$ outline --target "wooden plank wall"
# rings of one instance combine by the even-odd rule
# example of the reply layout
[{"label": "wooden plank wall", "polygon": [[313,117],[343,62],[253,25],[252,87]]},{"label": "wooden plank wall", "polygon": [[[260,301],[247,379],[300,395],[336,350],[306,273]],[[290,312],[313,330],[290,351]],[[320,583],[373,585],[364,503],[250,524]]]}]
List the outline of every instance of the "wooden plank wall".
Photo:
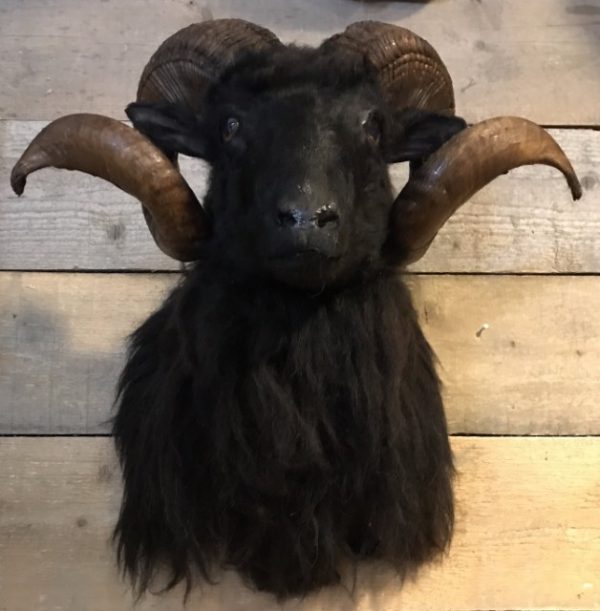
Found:
[{"label": "wooden plank wall", "polygon": [[[285,41],[314,43],[355,20],[376,19],[410,27],[430,40],[446,61],[455,84],[458,112],[472,122],[499,114],[520,114],[549,127],[570,157],[584,185],[584,199],[571,203],[563,178],[554,170],[532,166],[509,173],[482,191],[449,222],[409,280],[425,330],[440,359],[448,416],[458,463],[456,536],[448,557],[403,585],[383,566],[361,568],[353,596],[338,588],[280,607],[270,597],[250,592],[230,574],[218,585],[195,592],[187,608],[209,610],[395,611],[399,609],[600,609],[600,0],[432,0],[424,3],[345,0],[1,0],[0,5],[0,611],[124,611],[132,609],[132,598],[116,574],[108,537],[118,509],[120,482],[110,440],[105,437],[114,385],[123,361],[124,339],[177,281],[177,266],[155,249],[135,201],[95,178],[46,170],[31,178],[25,198],[18,200],[7,185],[10,169],[32,136],[49,120],[70,112],[97,112],[124,119],[123,108],[133,98],[140,69],[162,39],[188,23],[212,17],[239,16],[272,28]],[[165,597],[148,596],[137,608],[165,611],[181,609],[181,592]],[[207,169],[198,161],[184,160],[183,170],[199,193],[204,187]],[[393,182],[399,187],[407,177],[403,167],[392,167]]]}]

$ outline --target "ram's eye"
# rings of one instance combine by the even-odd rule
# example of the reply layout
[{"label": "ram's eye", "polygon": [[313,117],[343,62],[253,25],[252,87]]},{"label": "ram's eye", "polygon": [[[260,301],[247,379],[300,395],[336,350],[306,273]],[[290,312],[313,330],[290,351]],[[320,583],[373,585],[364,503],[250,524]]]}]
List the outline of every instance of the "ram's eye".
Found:
[{"label": "ram's eye", "polygon": [[234,117],[228,117],[223,126],[222,133],[223,141],[227,142],[231,141],[239,130],[240,126],[240,123],[238,119]]},{"label": "ram's eye", "polygon": [[362,120],[362,126],[368,139],[372,144],[377,145],[379,144],[381,137],[381,121],[379,115],[375,112],[371,112]]}]

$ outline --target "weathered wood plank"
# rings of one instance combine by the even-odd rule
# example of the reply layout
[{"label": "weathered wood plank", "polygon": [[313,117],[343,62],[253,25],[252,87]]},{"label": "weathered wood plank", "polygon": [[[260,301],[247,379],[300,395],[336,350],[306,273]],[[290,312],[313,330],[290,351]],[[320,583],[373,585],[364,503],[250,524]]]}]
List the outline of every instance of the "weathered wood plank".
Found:
[{"label": "weathered wood plank", "polygon": [[[414,581],[403,584],[383,566],[371,565],[360,568],[352,601],[347,591],[337,587],[280,606],[268,595],[254,593],[242,586],[236,575],[225,575],[217,586],[194,591],[186,609],[209,611],[292,611],[363,611],[441,609],[600,609],[600,510],[600,439],[596,438],[453,438],[453,447],[458,462],[456,531],[452,547],[444,561],[423,569]],[[132,609],[132,598],[118,578],[108,540],[116,515],[121,489],[110,439],[86,438],[1,438],[0,443],[0,488],[3,492],[0,513],[0,609],[8,611],[121,611]],[[182,611],[181,590],[162,597],[147,596],[136,609]]]},{"label": "weathered wood plank", "polygon": [[[440,233],[429,252],[412,270],[427,272],[600,272],[600,130],[550,130],[569,155],[583,182],[585,193],[580,202],[572,202],[563,178],[558,171],[540,166],[525,167],[499,178],[479,194],[450,220]],[[82,174],[55,170],[42,170],[30,178],[24,198],[16,198],[7,182],[11,168],[34,135],[43,127],[43,122],[9,122],[0,122],[0,228],[0,269],[177,269],[177,264],[162,254],[151,239],[137,202],[108,183]],[[206,166],[198,160],[183,159],[183,170],[198,193],[204,192]],[[392,176],[398,190],[406,179],[406,167],[398,164],[392,167]]]},{"label": "weathered wood plank", "polygon": [[[424,329],[439,357],[445,389],[447,411],[451,432],[480,434],[600,434],[600,277],[409,276]],[[124,338],[155,308],[168,289],[177,281],[177,275],[0,273],[0,433],[106,433],[113,397],[113,390],[123,363]]]},{"label": "weathered wood plank", "polygon": [[50,119],[69,112],[98,112],[122,118],[124,106],[135,96],[136,83],[145,62],[164,38],[189,23],[213,17],[242,17],[272,28],[284,41],[314,44],[353,21],[372,18],[411,28],[432,42],[447,63],[455,84],[459,112],[474,121],[500,114],[521,114],[544,124],[600,124],[598,61],[600,38],[600,1],[546,0],[505,0],[501,2],[462,0],[450,2],[357,2],[349,0],[187,0],[145,0],[86,2],[75,0],[4,0],[0,8],[0,117],[16,119]]}]

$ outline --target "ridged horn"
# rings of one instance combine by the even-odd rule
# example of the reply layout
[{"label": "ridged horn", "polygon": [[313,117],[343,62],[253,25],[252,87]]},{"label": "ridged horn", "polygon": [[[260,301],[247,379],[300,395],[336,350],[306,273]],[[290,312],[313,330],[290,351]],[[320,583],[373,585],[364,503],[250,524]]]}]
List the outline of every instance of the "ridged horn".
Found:
[{"label": "ridged horn", "polygon": [[182,261],[192,260],[197,257],[199,246],[208,233],[208,225],[203,210],[192,191],[178,171],[160,150],[140,133],[115,119],[93,114],[73,114],[57,119],[44,128],[30,144],[14,167],[11,174],[11,186],[19,196],[23,193],[28,175],[41,168],[50,167],[81,171],[105,179],[136,198],[142,203],[147,223],[158,246],[168,255]]},{"label": "ridged horn", "polygon": [[582,196],[581,185],[570,162],[556,141],[541,127],[523,118],[511,117],[497,117],[479,123],[457,134],[427,159],[421,167],[415,171],[395,202],[392,210],[391,231],[386,250],[391,259],[397,263],[408,264],[417,260],[423,256],[439,230],[455,211],[479,190],[500,175],[523,165],[544,164],[560,170],[566,178],[574,201]]},{"label": "ridged horn", "polygon": [[233,64],[243,51],[260,51],[283,46],[277,37],[270,31],[253,23],[238,19],[221,19],[192,24],[178,31],[163,42],[147,63],[140,78],[137,94],[137,102],[155,102],[164,101],[183,104],[194,110],[201,108],[208,86],[217,79],[224,69]]},{"label": "ridged horn", "polygon": [[446,67],[435,49],[425,40],[409,30],[395,25],[372,21],[365,21],[352,24],[343,32],[335,35],[321,43],[324,48],[331,47],[343,48],[362,54],[376,70],[379,83],[388,103],[392,109],[417,108],[447,114],[454,114],[455,106],[452,82]]}]

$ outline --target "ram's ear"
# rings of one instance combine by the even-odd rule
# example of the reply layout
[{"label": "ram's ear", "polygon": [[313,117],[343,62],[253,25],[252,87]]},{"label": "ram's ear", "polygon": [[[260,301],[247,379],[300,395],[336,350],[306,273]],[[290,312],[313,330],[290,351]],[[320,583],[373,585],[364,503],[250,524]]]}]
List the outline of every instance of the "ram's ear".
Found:
[{"label": "ram's ear", "polygon": [[201,117],[182,105],[178,104],[162,102],[158,103],[135,103],[128,105],[125,111],[135,128],[146,136],[172,159],[178,153],[190,156],[197,157],[210,161],[211,154],[208,134]]},{"label": "ram's ear", "polygon": [[458,117],[439,114],[418,109],[406,109],[393,114],[391,124],[386,131],[384,142],[384,153],[387,163],[393,163],[406,161],[419,162],[430,155],[456,134],[466,128],[467,124],[462,118]]}]

